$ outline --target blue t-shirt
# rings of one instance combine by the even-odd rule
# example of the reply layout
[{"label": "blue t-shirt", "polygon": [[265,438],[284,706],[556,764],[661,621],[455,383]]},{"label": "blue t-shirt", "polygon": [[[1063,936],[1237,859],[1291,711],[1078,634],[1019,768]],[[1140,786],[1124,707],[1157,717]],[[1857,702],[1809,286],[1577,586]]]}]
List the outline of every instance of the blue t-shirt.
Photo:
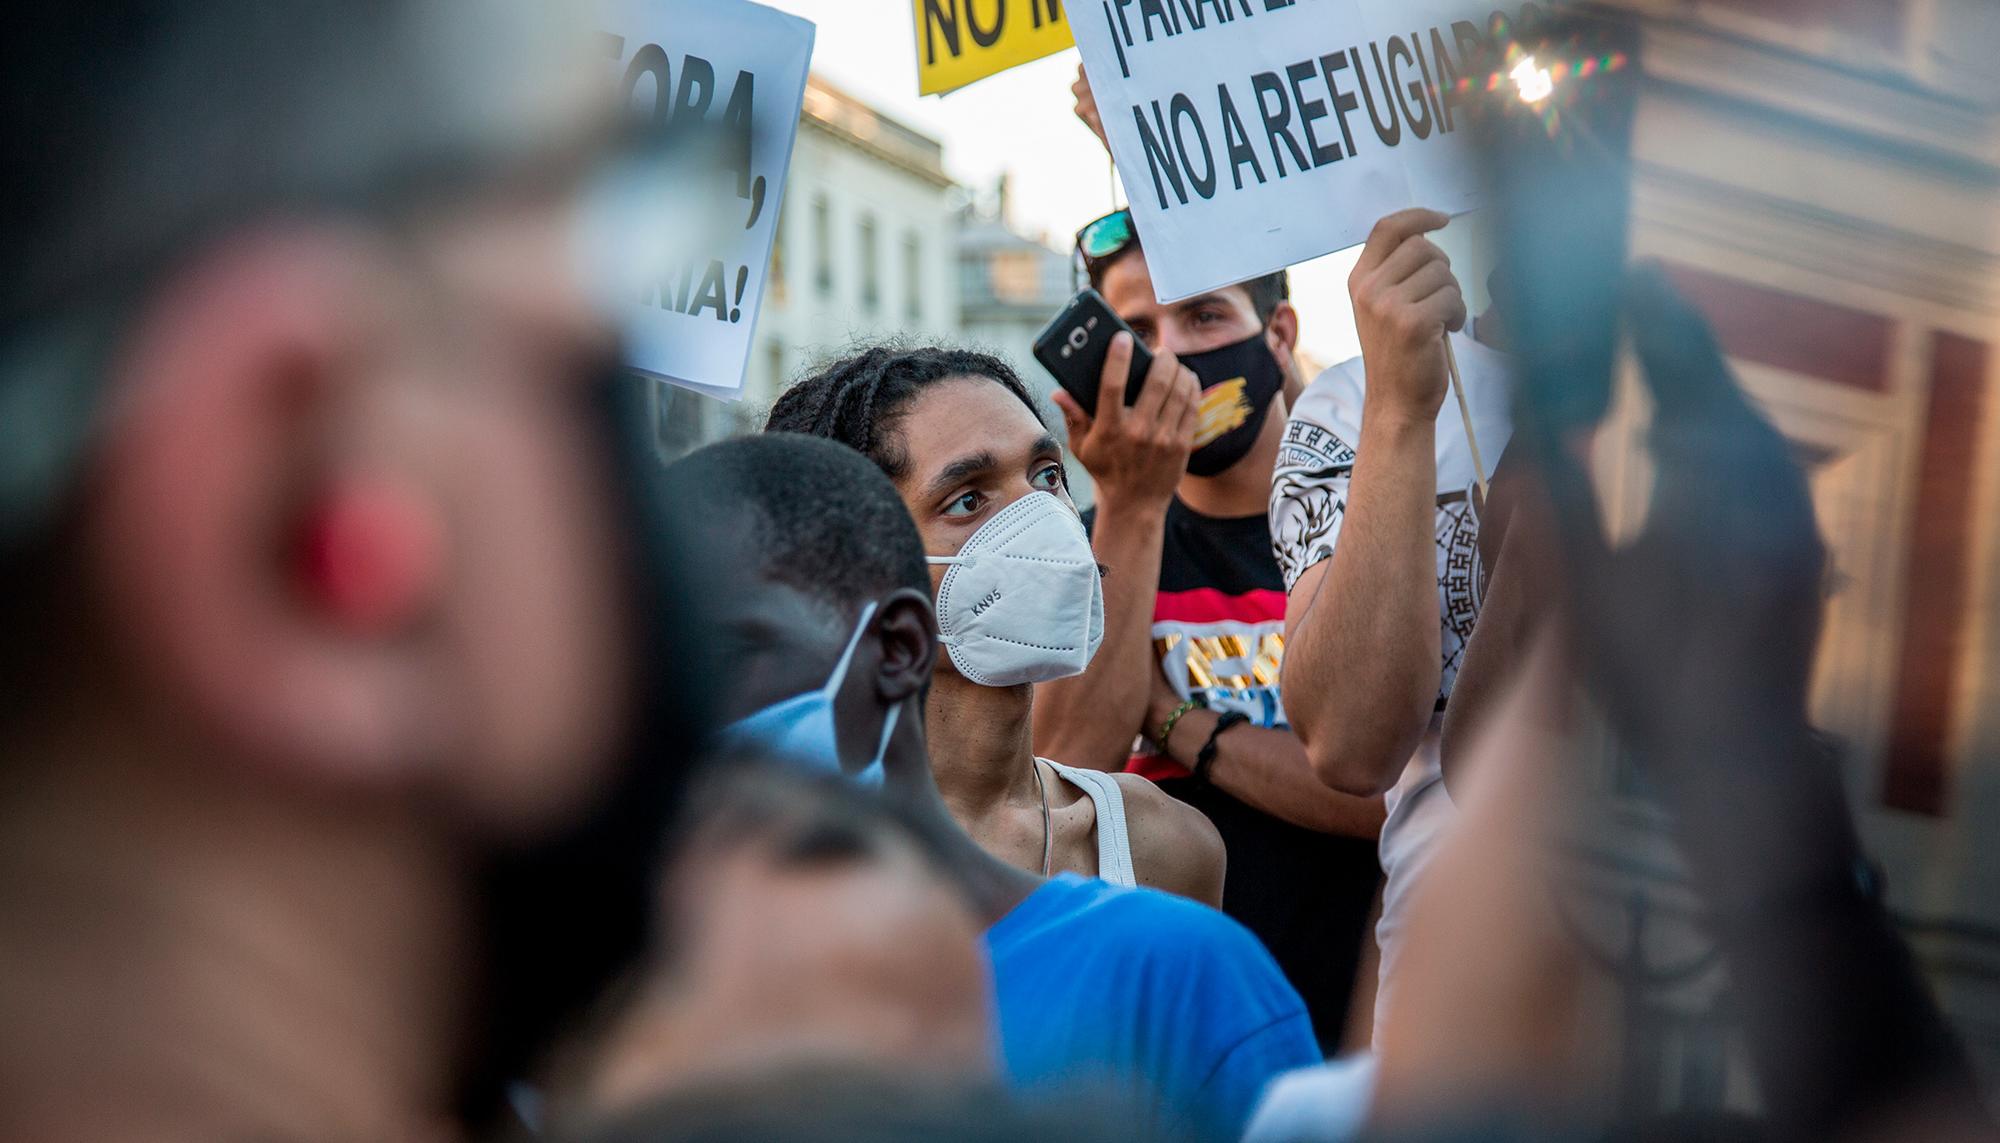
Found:
[{"label": "blue t-shirt", "polygon": [[989,929],[985,938],[993,969],[1004,1072],[1016,1088],[1031,1094],[1100,1090],[1132,1101],[1154,1115],[1154,1128],[1232,1139],[1239,1136],[1266,1084],[1279,1073],[1322,1062],[1304,1004],[1260,942],[1243,926],[1204,905],[1159,891],[1118,887],[1065,872],[1045,884]]}]

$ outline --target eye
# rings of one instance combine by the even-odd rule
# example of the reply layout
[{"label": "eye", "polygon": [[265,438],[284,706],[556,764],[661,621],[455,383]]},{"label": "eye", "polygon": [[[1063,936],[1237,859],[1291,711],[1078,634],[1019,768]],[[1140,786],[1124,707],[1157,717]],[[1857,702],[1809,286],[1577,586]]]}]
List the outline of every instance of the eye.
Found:
[{"label": "eye", "polygon": [[1195,325],[1211,325],[1224,319],[1226,315],[1215,309],[1205,308],[1198,311],[1195,316]]},{"label": "eye", "polygon": [[1066,483],[1066,474],[1060,463],[1050,463],[1036,472],[1031,481],[1039,489],[1053,492],[1063,488]]},{"label": "eye", "polygon": [[945,506],[943,514],[948,517],[962,517],[971,515],[978,510],[982,502],[982,497],[977,491],[967,490],[954,499]]}]

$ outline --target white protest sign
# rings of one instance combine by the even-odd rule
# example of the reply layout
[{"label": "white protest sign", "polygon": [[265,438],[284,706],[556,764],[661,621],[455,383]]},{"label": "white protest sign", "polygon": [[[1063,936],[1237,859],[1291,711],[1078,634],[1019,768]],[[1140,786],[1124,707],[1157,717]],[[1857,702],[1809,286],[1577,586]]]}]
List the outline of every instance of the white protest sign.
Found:
[{"label": "white protest sign", "polygon": [[[719,171],[690,188],[631,188],[623,192],[685,216],[670,248],[634,282],[614,283],[631,367],[695,391],[734,400],[742,388],[801,109],[815,31],[812,23],[745,0],[612,0],[602,11],[622,95],[651,129],[685,131],[718,146]],[[706,198],[690,208],[686,203],[696,192]]]},{"label": "white protest sign", "polygon": [[1487,42],[1493,0],[1089,0],[1069,6],[1072,29],[1123,180],[1159,298],[1167,302],[1276,270],[1361,242],[1380,216],[1415,204],[1459,214],[1478,205],[1479,187],[1465,112],[1486,78],[1466,75]]}]

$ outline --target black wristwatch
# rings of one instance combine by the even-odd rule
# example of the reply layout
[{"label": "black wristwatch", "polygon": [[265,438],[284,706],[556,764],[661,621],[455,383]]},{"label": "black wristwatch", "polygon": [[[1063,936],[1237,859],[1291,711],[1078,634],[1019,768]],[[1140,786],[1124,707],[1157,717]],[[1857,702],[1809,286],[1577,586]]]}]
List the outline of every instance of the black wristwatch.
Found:
[{"label": "black wristwatch", "polygon": [[1192,771],[1192,777],[1197,784],[1206,787],[1209,783],[1209,772],[1218,754],[1218,739],[1225,731],[1249,721],[1249,716],[1239,711],[1233,711],[1222,714],[1198,753]]}]

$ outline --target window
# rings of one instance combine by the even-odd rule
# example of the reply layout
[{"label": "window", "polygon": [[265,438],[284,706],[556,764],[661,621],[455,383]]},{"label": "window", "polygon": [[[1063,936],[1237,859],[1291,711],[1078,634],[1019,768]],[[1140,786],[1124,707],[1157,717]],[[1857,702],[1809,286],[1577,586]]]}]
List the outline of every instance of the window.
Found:
[{"label": "window", "polygon": [[833,283],[832,232],[831,205],[823,195],[813,199],[813,249],[815,286],[818,293],[826,295],[831,294]]},{"label": "window", "polygon": [[785,356],[782,342],[774,338],[766,345],[767,365],[769,380],[769,392],[774,397],[783,391],[785,380]]},{"label": "window", "polygon": [[994,253],[989,266],[989,282],[992,295],[1003,303],[1030,304],[1040,298],[1040,269],[1041,259],[1035,250],[1007,250]]},{"label": "window", "polygon": [[960,251],[957,261],[958,265],[959,293],[969,304],[982,302],[988,299],[991,293],[990,270],[983,254]]},{"label": "window", "polygon": [[873,313],[879,309],[881,299],[879,254],[876,222],[872,215],[863,214],[858,225],[858,237],[861,268],[861,302],[864,310]]},{"label": "window", "polygon": [[769,294],[773,302],[781,305],[786,302],[788,294],[785,257],[786,251],[785,241],[787,214],[781,212],[774,228],[771,258],[767,277]]},{"label": "window", "polygon": [[914,232],[906,234],[903,245],[903,271],[905,306],[904,315],[909,322],[919,322],[922,318],[922,248],[920,238]]}]

